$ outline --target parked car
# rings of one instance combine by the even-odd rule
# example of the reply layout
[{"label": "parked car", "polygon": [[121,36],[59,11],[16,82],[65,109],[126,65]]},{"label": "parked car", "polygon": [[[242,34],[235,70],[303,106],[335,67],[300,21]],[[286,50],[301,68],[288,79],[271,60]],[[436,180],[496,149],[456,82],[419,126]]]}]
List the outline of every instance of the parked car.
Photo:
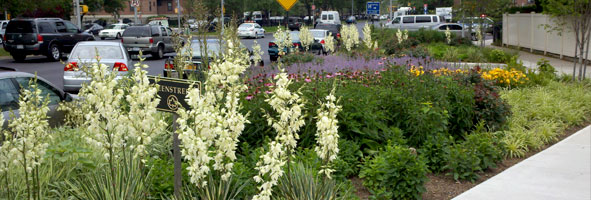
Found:
[{"label": "parked car", "polygon": [[104,40],[106,38],[111,38],[120,39],[123,34],[126,28],[130,26],[126,24],[110,24],[112,25],[108,25],[104,30],[100,31],[99,36],[102,39],[100,40]]},{"label": "parked car", "polygon": [[80,31],[77,26],[68,21],[57,18],[24,18],[22,19],[14,19],[9,22],[4,36],[5,42],[5,50],[9,52],[15,61],[20,62],[24,61],[27,55],[46,55],[50,60],[54,61],[58,60],[62,57],[64,52],[69,53],[76,44],[80,41],[87,41],[94,40],[94,36]]},{"label": "parked car", "polygon": [[3,43],[3,36],[5,33],[7,25],[9,21],[7,20],[0,20],[0,43]]},{"label": "parked car", "polygon": [[355,24],[357,23],[356,20],[355,16],[350,16],[344,21],[348,24]]},{"label": "parked car", "polygon": [[[271,61],[276,61],[279,56],[279,51],[277,43],[277,41],[272,41],[268,43],[268,53]],[[299,31],[291,31],[290,33],[289,31],[291,41],[294,47],[295,48],[296,48],[300,51],[304,50],[301,44],[301,42],[299,36]],[[288,48],[284,49],[284,52],[289,53],[291,52],[291,48]]]},{"label": "parked car", "polygon": [[314,43],[312,44],[310,49],[319,53],[317,54],[325,54],[327,53],[327,49],[325,47],[325,39],[329,36],[329,32],[328,30],[318,29],[311,29],[310,32],[314,39]]},{"label": "parked car", "polygon": [[152,25],[159,26],[169,27],[169,23],[168,18],[164,18],[166,17],[162,18],[154,18],[150,20],[152,21],[148,22],[148,25]]},{"label": "parked car", "polygon": [[340,24],[319,24],[315,26],[315,29],[320,29],[329,31],[334,38],[335,36],[335,40],[338,42],[341,36],[340,33],[342,25]]},{"label": "parked car", "polygon": [[388,15],[382,15],[378,18],[381,20],[387,20],[388,19]]},{"label": "parked car", "polygon": [[431,15],[407,15],[405,16],[400,16],[393,19],[391,23],[387,24],[387,28],[392,28],[405,30],[414,31],[418,30],[422,28],[429,29],[433,26],[438,25],[445,22],[443,16]]},{"label": "parked car", "polygon": [[162,58],[165,53],[172,52],[174,51],[171,35],[172,31],[169,27],[159,26],[147,25],[145,26],[131,26],[126,29],[123,33],[122,38],[122,42],[129,54],[135,55],[139,54],[140,50],[146,54],[151,54],[154,58],[158,59]]},{"label": "parked car", "polygon": [[340,18],[339,16],[339,12],[335,11],[322,11],[321,14],[319,21],[319,24],[341,24]]},{"label": "parked car", "polygon": [[299,31],[303,23],[303,20],[301,18],[297,17],[289,17],[288,20],[288,28],[291,32],[293,30],[297,30]]},{"label": "parked car", "polygon": [[109,66],[113,69],[117,68],[119,78],[125,76],[129,70],[133,70],[131,59],[124,47],[120,42],[114,41],[90,41],[88,42],[81,42],[76,45],[69,56],[67,63],[64,68],[63,83],[65,91],[72,92],[77,92],[81,89],[82,83],[88,83],[90,80],[83,71],[79,70],[82,66],[90,66],[90,64],[97,62],[96,55],[100,56],[100,63]]},{"label": "parked car", "polygon": [[264,38],[265,31],[259,24],[255,23],[243,23],[237,28],[238,34],[237,32],[238,37],[245,37],[255,38],[255,39],[260,37]]},{"label": "parked car", "polygon": [[[22,91],[21,89],[29,87],[29,81],[35,78],[34,74],[22,72],[18,72],[13,69],[2,67],[0,67],[0,107],[5,120],[4,121],[2,127],[6,129],[11,118],[11,111],[15,114],[15,118],[19,116],[19,107],[18,105]],[[71,101],[77,97],[63,91],[43,78],[37,76],[37,80],[36,82],[38,87],[41,91],[41,96],[44,98],[48,98],[49,102],[48,106],[49,110],[47,114],[50,126],[55,127],[63,123],[64,115],[63,111],[58,111],[57,108],[60,102],[65,101]],[[0,135],[0,142],[4,138]]]},{"label": "parked car", "polygon": [[[195,76],[198,80],[204,80],[204,74],[201,72],[206,69],[204,69],[204,59],[205,57],[209,58],[209,62],[213,61],[215,56],[219,56],[223,49],[225,41],[220,42],[220,39],[209,39],[204,42],[196,39],[191,41],[191,47],[190,45],[192,56],[192,63],[183,69],[183,77],[181,78],[187,79],[191,75]],[[165,55],[169,58],[165,61],[163,73],[165,77],[179,78],[179,75],[176,70],[174,64],[174,58],[177,53],[170,53]],[[251,55],[252,55],[252,51],[245,46],[240,42],[240,47]],[[204,50],[201,48],[206,45],[207,49],[207,53],[203,52]],[[265,63],[261,61],[257,64],[261,66]],[[181,51],[188,51],[188,49],[181,49]],[[251,63],[255,63],[254,62],[251,56]],[[220,48],[220,43],[222,45]]]},{"label": "parked car", "polygon": [[98,35],[100,31],[102,31],[104,29],[101,25],[94,23],[91,24],[86,24],[84,28],[84,33],[86,33],[94,35]]},{"label": "parked car", "polygon": [[446,32],[447,28],[449,28],[449,31],[454,34],[455,34],[456,37],[461,37],[462,35],[462,30],[464,30],[464,35],[465,33],[467,36],[468,32],[468,31],[463,29],[465,28],[460,24],[454,23],[447,23],[443,24],[435,25],[430,29],[435,30],[442,32]]}]

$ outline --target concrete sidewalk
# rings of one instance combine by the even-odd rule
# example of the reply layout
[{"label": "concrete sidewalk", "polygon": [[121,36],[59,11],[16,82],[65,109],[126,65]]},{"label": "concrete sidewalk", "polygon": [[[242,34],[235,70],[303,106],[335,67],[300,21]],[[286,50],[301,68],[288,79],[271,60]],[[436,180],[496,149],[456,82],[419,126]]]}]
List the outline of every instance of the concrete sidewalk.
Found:
[{"label": "concrete sidewalk", "polygon": [[526,159],[456,197],[453,199],[462,200],[544,200],[549,199],[554,200],[558,199],[571,200],[587,200],[591,199],[591,126],[588,126],[558,143]]},{"label": "concrete sidewalk", "polygon": [[[511,49],[492,45],[492,39],[485,41],[485,46],[489,47],[494,48],[517,51],[519,55],[519,60],[521,60],[526,67],[533,69],[537,69],[537,63],[541,58],[548,60],[551,65],[556,68],[557,74],[568,74],[572,76],[574,63],[570,61],[563,60],[553,57],[536,54],[531,53],[527,50],[522,50],[518,51],[515,49]],[[588,65],[587,68],[586,77],[591,78],[591,65]],[[577,67],[577,75],[579,69]]]}]

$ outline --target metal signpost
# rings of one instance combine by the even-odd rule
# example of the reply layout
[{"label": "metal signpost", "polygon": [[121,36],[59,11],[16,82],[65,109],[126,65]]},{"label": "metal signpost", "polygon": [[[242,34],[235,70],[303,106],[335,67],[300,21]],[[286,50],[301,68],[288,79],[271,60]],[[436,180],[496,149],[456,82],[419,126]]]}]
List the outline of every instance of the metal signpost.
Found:
[{"label": "metal signpost", "polygon": [[379,15],[380,13],[380,2],[367,2],[366,7],[366,14],[371,16],[372,21],[372,25],[374,21],[372,15]]},{"label": "metal signpost", "polygon": [[140,23],[138,23],[137,8],[140,4],[139,5],[139,0],[132,0],[131,5],[133,8],[134,6],[134,22],[136,25]]},{"label": "metal signpost", "polygon": [[79,29],[82,29],[81,17],[80,4],[80,0],[75,0],[75,8],[77,24]]},{"label": "metal signpost", "polygon": [[284,8],[287,13],[287,18],[285,22],[286,28],[287,29],[288,29],[289,13],[289,11],[292,7],[298,0],[277,0],[278,3]]},{"label": "metal signpost", "polygon": [[165,112],[173,113],[173,149],[174,171],[174,191],[175,197],[180,198],[182,183],[182,168],[181,164],[180,141],[176,132],[177,126],[177,117],[176,111],[181,107],[187,109],[191,109],[185,100],[187,91],[191,86],[201,89],[201,82],[183,79],[165,78],[153,76],[148,76],[150,83],[159,85],[157,95],[160,96],[161,100],[157,106],[157,110]]}]

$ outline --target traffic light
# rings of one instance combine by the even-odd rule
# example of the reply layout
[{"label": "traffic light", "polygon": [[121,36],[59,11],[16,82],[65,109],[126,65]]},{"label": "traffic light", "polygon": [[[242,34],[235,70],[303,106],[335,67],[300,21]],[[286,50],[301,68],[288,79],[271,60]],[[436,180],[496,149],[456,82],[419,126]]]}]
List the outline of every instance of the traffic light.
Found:
[{"label": "traffic light", "polygon": [[89,10],[87,5],[80,5],[80,10],[81,14],[85,14],[88,13]]}]

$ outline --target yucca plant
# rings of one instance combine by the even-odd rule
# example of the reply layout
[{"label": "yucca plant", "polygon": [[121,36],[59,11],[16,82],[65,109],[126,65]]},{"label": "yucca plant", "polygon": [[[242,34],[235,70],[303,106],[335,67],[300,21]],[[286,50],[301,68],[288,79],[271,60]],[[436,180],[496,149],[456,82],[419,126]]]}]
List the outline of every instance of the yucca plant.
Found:
[{"label": "yucca plant", "polygon": [[70,197],[74,199],[87,200],[126,200],[128,199],[139,200],[148,198],[150,172],[144,174],[144,170],[149,170],[140,166],[142,162],[138,159],[133,159],[128,155],[127,160],[117,163],[117,170],[115,170],[115,177],[113,180],[110,175],[110,169],[103,167],[87,173],[83,174],[75,179],[67,182],[66,183],[69,188],[68,192]]},{"label": "yucca plant", "polygon": [[290,167],[290,173],[286,173],[280,180],[276,190],[274,190],[274,197],[278,197],[278,199],[293,200],[326,200],[347,199],[343,197],[338,197],[339,191],[341,187],[335,180],[326,178],[325,176],[319,176],[317,170],[301,163],[293,163],[287,167]]},{"label": "yucca plant", "polygon": [[207,179],[208,183],[205,187],[198,187],[194,184],[190,183],[184,184],[180,199],[174,196],[168,197],[164,197],[161,199],[178,200],[198,200],[196,199],[205,200],[229,200],[250,199],[247,197],[241,195],[242,190],[246,185],[250,183],[249,181],[241,182],[231,177],[226,181],[214,177],[220,177],[220,175],[216,175],[215,172],[209,174]]}]

